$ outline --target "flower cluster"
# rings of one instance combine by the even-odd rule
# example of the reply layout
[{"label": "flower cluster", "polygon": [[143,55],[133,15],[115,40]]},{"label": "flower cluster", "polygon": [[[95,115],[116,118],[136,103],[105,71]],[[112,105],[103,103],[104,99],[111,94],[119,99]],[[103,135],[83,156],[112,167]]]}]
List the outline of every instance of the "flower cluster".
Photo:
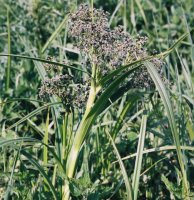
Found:
[{"label": "flower cluster", "polygon": [[[143,58],[149,55],[144,47],[148,38],[139,36],[133,38],[129,33],[125,32],[121,26],[119,26],[112,30],[109,26],[108,21],[108,13],[103,11],[102,9],[92,9],[87,5],[81,5],[75,13],[70,14],[69,23],[69,32],[72,37],[76,39],[76,44],[80,51],[84,59],[84,63],[89,69],[91,66],[95,66],[97,70],[97,76],[101,77],[109,73],[109,71]],[[45,68],[47,72],[53,71],[52,78],[46,78],[42,83],[39,94],[43,98],[47,98],[54,95],[61,99],[67,111],[69,111],[74,107],[82,108],[86,101],[88,96],[89,90],[88,84],[77,81],[75,77],[70,76],[67,72],[51,64],[47,64]],[[153,83],[147,71],[146,67],[142,65],[138,70],[131,74],[127,82],[123,81],[123,86],[129,85],[135,88],[145,88],[150,87]],[[161,74],[162,62],[156,58],[151,60]],[[50,56],[48,60],[53,61]]]},{"label": "flower cluster", "polygon": [[[144,47],[147,41],[147,37],[137,36],[135,40],[129,33],[125,32],[121,26],[119,26],[112,30],[109,26],[108,21],[108,13],[103,11],[102,9],[95,9],[95,7],[92,11],[88,5],[81,5],[78,10],[70,15],[70,35],[77,40],[75,45],[79,48],[85,59],[85,65],[90,67],[94,63],[98,68],[100,75],[106,75],[110,70],[115,69],[123,65],[128,64],[132,62],[147,56],[147,52]],[[135,72],[132,76],[131,80],[135,87],[147,87],[152,82],[145,67],[142,66],[138,73]],[[153,63],[157,66],[159,72],[161,68],[161,60],[155,59]]]},{"label": "flower cluster", "polygon": [[[70,112],[74,107],[81,108],[83,107],[88,97],[89,89],[89,87],[87,83],[85,83],[73,84],[73,76],[70,75],[66,73],[67,74],[60,74],[60,70],[55,66],[46,64],[45,67],[46,71],[47,71],[51,72],[52,68],[55,73],[55,75],[51,78],[46,77],[42,82],[42,85],[39,91],[39,94],[40,98],[47,99],[53,95],[54,95],[60,98],[67,112]],[[48,60],[53,60],[49,56]]]}]

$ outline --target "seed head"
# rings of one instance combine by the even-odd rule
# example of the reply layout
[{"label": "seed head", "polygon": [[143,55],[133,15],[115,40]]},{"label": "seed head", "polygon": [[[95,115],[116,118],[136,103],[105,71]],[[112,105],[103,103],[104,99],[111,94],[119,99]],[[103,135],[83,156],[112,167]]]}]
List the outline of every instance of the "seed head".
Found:
[{"label": "seed head", "polygon": [[[147,56],[148,54],[144,46],[149,38],[137,35],[135,39],[128,33],[124,31],[123,27],[119,26],[112,30],[109,26],[108,22],[108,18],[109,14],[101,9],[95,9],[95,7],[92,11],[88,5],[81,5],[76,12],[71,14],[69,22],[70,26],[70,34],[76,41],[76,45],[79,49],[85,59],[85,63],[87,67],[93,64],[97,66],[101,76],[106,75],[109,71],[143,58]],[[134,87],[145,87],[151,84],[151,80],[145,67],[142,67],[142,69],[136,71],[131,77]],[[160,70],[161,68],[161,61],[157,59],[153,59],[151,62]]]}]

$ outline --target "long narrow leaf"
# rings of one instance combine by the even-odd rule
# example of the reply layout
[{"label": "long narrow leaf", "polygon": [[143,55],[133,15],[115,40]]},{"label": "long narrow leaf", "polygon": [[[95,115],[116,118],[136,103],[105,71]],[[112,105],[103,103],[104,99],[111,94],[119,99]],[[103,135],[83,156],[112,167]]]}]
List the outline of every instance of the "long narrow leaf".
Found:
[{"label": "long narrow leaf", "polygon": [[46,60],[46,59],[31,57],[32,56],[28,56],[13,54],[6,54],[2,53],[4,54],[0,54],[0,57],[13,57],[22,58],[30,60],[37,61],[44,63],[52,64],[53,65],[65,67],[71,69],[72,69],[86,73],[88,73],[88,72],[78,68],[77,67],[69,66],[63,63],[52,61]]},{"label": "long narrow leaf", "polygon": [[118,134],[118,133],[122,126],[123,121],[125,118],[128,112],[132,107],[137,100],[137,98],[138,100],[140,96],[139,94],[135,94],[131,96],[130,97],[130,98],[124,107],[116,123],[112,132],[113,136],[112,134],[113,139],[115,139],[117,134]]},{"label": "long narrow leaf", "polygon": [[36,114],[41,113],[39,112],[51,106],[53,106],[61,103],[62,102],[57,102],[55,103],[50,103],[40,107],[36,109],[27,115],[25,116],[21,119],[6,129],[6,131],[11,129],[16,126],[17,126],[25,121],[31,117],[35,116]]},{"label": "long narrow leaf", "polygon": [[[143,151],[143,154],[147,154],[150,153],[163,151],[176,150],[176,146],[172,145],[170,145],[166,146],[159,147],[148,149]],[[183,150],[194,151],[194,147],[192,146],[181,146],[179,147]],[[137,153],[133,153],[133,154],[123,157],[122,160],[124,160],[132,158],[137,156]],[[117,161],[112,162],[115,163],[119,161]]]},{"label": "long narrow leaf", "polygon": [[44,179],[49,187],[52,193],[55,200],[58,200],[59,199],[57,193],[57,192],[52,184],[52,183],[49,177],[45,172],[44,170],[36,160],[31,154],[26,152],[27,151],[21,150],[21,154],[25,156],[31,164],[33,164],[44,178]]},{"label": "long narrow leaf", "polygon": [[48,149],[46,145],[48,145],[49,130],[49,109],[48,109],[46,121],[45,127],[44,142],[45,145],[43,151],[43,160],[45,167],[47,165],[48,161]]},{"label": "long narrow leaf", "polygon": [[37,139],[28,137],[19,137],[21,138],[11,139],[0,139],[0,148],[7,145],[8,147],[8,145],[12,145],[17,143],[22,144],[20,143],[27,144],[25,143],[32,145],[38,143],[39,143],[47,147],[49,151],[49,153],[51,153],[55,159],[55,160],[58,165],[58,169],[59,169],[62,174],[63,172],[64,177],[66,177],[65,173],[65,169],[59,158],[54,151],[49,145],[45,144],[41,141]]},{"label": "long narrow leaf", "polygon": [[129,181],[129,180],[124,164],[121,158],[118,150],[111,136],[107,131],[106,133],[108,136],[111,142],[113,147],[119,163],[121,169],[125,184],[127,192],[127,199],[129,200],[133,200],[133,193],[131,185]]},{"label": "long narrow leaf", "polygon": [[11,139],[7,139],[1,138],[0,141],[0,147],[4,147],[3,146],[12,144],[17,143],[26,142],[37,143],[38,141],[38,140],[33,138],[27,137],[21,137],[23,138]]},{"label": "long narrow leaf", "polygon": [[68,15],[66,15],[63,20],[57,28],[52,34],[45,44],[43,48],[42,49],[41,53],[44,53],[47,48],[50,44],[57,36],[61,31],[65,25],[67,21],[68,17]]},{"label": "long narrow leaf", "polygon": [[141,171],[142,161],[143,155],[143,151],[145,139],[146,128],[147,122],[147,114],[144,113],[142,119],[140,131],[138,145],[137,150],[137,154],[136,158],[134,171],[132,185],[134,193],[134,200],[137,200],[138,194],[139,182]]},{"label": "long narrow leaf", "polygon": [[[7,8],[7,34],[8,38],[7,36],[8,44],[8,54],[12,53],[11,52],[11,38],[10,23],[9,11]],[[11,62],[11,58],[12,57],[8,56],[7,66],[6,73],[6,90],[8,90],[10,85],[10,72]]]},{"label": "long narrow leaf", "polygon": [[151,77],[154,82],[162,100],[166,110],[168,119],[170,126],[173,138],[176,148],[178,159],[181,170],[183,176],[184,184],[186,191],[188,192],[187,178],[184,165],[183,159],[183,155],[181,151],[179,138],[179,134],[177,129],[174,115],[172,107],[170,100],[170,98],[168,94],[164,84],[160,77],[160,76],[152,63],[147,61],[147,62],[144,63]]}]

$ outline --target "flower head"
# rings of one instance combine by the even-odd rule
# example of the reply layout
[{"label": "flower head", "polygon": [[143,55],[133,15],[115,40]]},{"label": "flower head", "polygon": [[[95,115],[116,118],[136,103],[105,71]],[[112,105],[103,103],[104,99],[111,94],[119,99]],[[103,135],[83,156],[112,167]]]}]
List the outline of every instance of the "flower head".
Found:
[{"label": "flower head", "polygon": [[[128,64],[135,61],[145,57],[148,55],[146,50],[144,47],[147,41],[147,37],[138,36],[134,39],[129,33],[125,32],[121,25],[112,30],[109,26],[108,21],[108,13],[103,11],[102,9],[95,9],[95,7],[92,11],[88,5],[81,5],[78,10],[70,15],[70,30],[69,32],[72,37],[76,39],[76,45],[80,50],[82,54],[85,59],[85,65],[90,65],[95,64],[98,68],[100,76],[107,74],[111,70],[115,69],[123,65]],[[141,69],[132,74],[131,79],[135,87],[147,87],[152,82],[145,67]],[[161,61],[157,59],[154,59],[153,62],[160,71],[161,68]],[[137,77],[140,72],[141,75]]]}]

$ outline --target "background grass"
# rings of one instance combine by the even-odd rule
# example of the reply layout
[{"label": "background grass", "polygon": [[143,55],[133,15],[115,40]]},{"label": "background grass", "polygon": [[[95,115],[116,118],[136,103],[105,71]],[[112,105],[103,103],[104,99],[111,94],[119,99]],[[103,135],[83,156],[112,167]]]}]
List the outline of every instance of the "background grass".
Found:
[{"label": "background grass", "polygon": [[[68,60],[74,63],[73,67],[81,69],[68,68],[67,71],[79,79],[86,79],[88,75],[82,66],[80,54],[73,46],[73,42],[68,36],[68,27],[66,21],[69,12],[76,9],[82,3],[91,3],[87,1],[63,0],[27,0],[0,0],[0,54],[10,54],[20,55],[19,57],[5,56],[0,56],[0,195],[6,199],[64,199],[65,184],[69,186],[72,199],[135,199],[192,199],[194,187],[194,156],[193,152],[194,130],[194,54],[193,37],[194,11],[193,0],[178,1],[168,0],[125,0],[121,1],[113,0],[94,0],[94,8],[102,8],[110,13],[110,27],[121,25],[132,35],[146,35],[149,39],[146,47],[151,55],[163,52],[169,49],[186,31],[189,35],[179,43],[165,59],[163,70],[166,78],[170,84],[165,85],[148,62],[147,67],[157,87],[152,91],[136,90],[131,90],[118,93],[116,89],[119,79],[105,90],[104,96],[98,99],[85,126],[88,130],[79,149],[79,156],[76,165],[75,174],[72,179],[67,178],[66,168],[70,151],[73,145],[77,129],[84,113],[84,109],[75,109],[73,113],[65,114],[58,98],[52,97],[49,103],[43,102],[38,96],[39,87],[46,74],[44,67],[47,57],[52,56],[55,62],[61,62]],[[114,92],[109,101],[105,98],[110,92]],[[105,84],[108,79],[104,79],[101,83]],[[21,58],[28,55],[29,59]],[[31,58],[39,58],[37,61]],[[62,67],[66,67],[63,63]]]}]

